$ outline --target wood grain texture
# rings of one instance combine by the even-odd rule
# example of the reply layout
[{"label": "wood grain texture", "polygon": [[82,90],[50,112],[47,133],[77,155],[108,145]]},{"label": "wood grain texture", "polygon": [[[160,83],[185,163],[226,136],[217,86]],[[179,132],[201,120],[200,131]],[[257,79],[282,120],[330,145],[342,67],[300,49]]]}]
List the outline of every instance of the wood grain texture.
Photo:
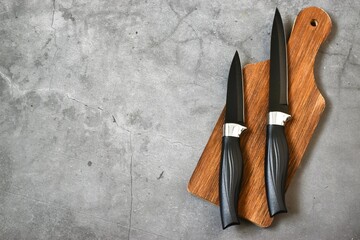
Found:
[{"label": "wood grain texture", "polygon": [[[313,73],[315,58],[320,46],[331,31],[331,19],[325,11],[316,7],[309,7],[301,11],[295,21],[288,44],[289,90],[289,108],[292,118],[286,125],[286,134],[290,153],[287,183],[288,186],[299,165],[322,113],[325,107],[325,101],[316,85]],[[244,69],[245,115],[245,123],[248,128],[241,136],[241,146],[244,164],[243,177],[238,210],[240,216],[262,227],[269,227],[273,220],[269,215],[266,200],[264,171],[266,131],[269,89],[269,61],[246,65]],[[197,196],[218,205],[219,204],[218,189],[220,157],[221,153],[222,126],[224,122],[225,107],[218,120],[189,182],[187,191]]]}]

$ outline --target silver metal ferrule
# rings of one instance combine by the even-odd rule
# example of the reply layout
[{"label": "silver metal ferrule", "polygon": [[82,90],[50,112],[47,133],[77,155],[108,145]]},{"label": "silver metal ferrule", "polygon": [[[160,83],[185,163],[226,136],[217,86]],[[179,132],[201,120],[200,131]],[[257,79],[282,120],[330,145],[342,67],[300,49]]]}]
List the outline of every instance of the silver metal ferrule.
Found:
[{"label": "silver metal ferrule", "polygon": [[284,126],[287,121],[291,118],[291,115],[287,114],[283,112],[278,111],[268,112],[268,124],[271,125],[277,125]]},{"label": "silver metal ferrule", "polygon": [[247,129],[246,127],[239,124],[231,123],[225,123],[223,126],[223,136],[240,137],[240,136],[243,131]]}]

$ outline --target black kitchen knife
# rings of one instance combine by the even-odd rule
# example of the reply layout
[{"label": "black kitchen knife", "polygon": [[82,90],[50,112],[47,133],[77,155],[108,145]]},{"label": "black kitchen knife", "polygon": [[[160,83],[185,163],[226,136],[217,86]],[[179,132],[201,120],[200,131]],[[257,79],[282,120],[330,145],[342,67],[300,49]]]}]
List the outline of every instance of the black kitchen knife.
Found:
[{"label": "black kitchen knife", "polygon": [[223,229],[224,229],[230,226],[239,224],[238,214],[237,216],[239,195],[241,183],[243,164],[240,146],[240,135],[246,128],[244,125],[243,86],[240,60],[237,50],[231,64],[228,80],[226,104],[225,122],[223,126],[222,148],[219,179],[219,187],[220,209],[222,224]]},{"label": "black kitchen knife", "polygon": [[285,186],[287,175],[288,163],[289,157],[287,141],[286,139],[284,126],[286,121],[290,118],[288,107],[288,77],[287,54],[286,38],[282,20],[277,8],[275,14],[272,28],[270,58],[270,80],[269,103],[268,123],[267,128],[265,166],[265,177],[267,201],[270,215],[272,217],[278,213],[287,212],[287,209],[285,203]]}]

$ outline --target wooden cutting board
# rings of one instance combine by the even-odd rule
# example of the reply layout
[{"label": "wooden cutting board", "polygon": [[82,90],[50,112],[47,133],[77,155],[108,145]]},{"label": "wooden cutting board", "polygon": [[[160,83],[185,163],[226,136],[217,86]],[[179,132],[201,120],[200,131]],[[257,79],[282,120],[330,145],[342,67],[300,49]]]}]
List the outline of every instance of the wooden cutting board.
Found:
[{"label": "wooden cutting board", "polygon": [[[313,73],[315,58],[320,46],[324,41],[330,32],[332,24],[329,15],[322,9],[315,7],[309,7],[302,10],[296,18],[288,43],[289,103],[289,108],[292,118],[286,125],[286,133],[288,141],[290,156],[286,188],[294,175],[299,165],[325,107],[325,100],[317,88]],[[244,218],[262,227],[269,227],[273,220],[269,215],[267,205],[265,189],[264,172],[265,146],[269,88],[269,61],[246,65],[243,70],[244,77],[245,107],[245,124],[248,128],[241,136],[241,147],[244,161],[243,178],[240,195],[238,212],[240,217]],[[218,192],[219,165],[220,161],[222,137],[222,128],[224,121],[224,109],[218,120],[189,182],[188,191],[198,197],[219,205]]]}]

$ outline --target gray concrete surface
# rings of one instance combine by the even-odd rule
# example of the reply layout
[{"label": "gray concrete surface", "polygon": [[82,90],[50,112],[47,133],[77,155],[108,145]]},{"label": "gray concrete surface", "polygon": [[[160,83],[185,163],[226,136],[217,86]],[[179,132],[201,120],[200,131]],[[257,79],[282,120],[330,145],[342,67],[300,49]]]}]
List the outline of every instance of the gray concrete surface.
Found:
[{"label": "gray concrete surface", "polygon": [[[232,1],[228,0],[196,1],[102,1],[68,0],[40,1],[0,0],[0,239],[360,239],[360,48],[359,1]],[[322,7],[329,13],[333,21],[332,33],[322,47],[316,61],[315,76],[327,102],[327,108],[300,168],[287,194],[289,213],[278,217],[271,228],[262,229],[247,222],[222,232],[218,208],[187,193],[187,183],[225,101],[226,81],[230,62],[235,50],[239,51],[243,64],[269,59],[270,32],[275,6],[280,8],[288,32],[297,13],[303,8],[311,5]]]}]

